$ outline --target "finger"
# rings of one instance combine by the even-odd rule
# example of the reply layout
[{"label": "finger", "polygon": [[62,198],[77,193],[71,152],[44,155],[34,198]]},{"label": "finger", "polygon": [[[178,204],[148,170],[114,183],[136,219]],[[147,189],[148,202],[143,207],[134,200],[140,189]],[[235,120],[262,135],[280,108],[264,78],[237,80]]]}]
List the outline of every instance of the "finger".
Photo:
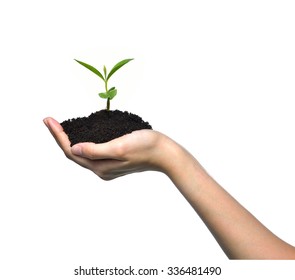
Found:
[{"label": "finger", "polygon": [[57,143],[63,151],[67,154],[71,153],[70,144],[68,137],[64,131],[62,127],[55,119],[49,117],[45,119],[44,118],[44,122],[55,139]]},{"label": "finger", "polygon": [[121,141],[117,139],[101,144],[89,143],[80,143],[73,146],[72,145],[71,151],[74,155],[86,158],[93,160],[104,159],[109,159],[124,160],[124,154],[123,141]]},{"label": "finger", "polygon": [[47,118],[43,120],[45,124],[55,139],[57,143],[63,151],[67,158],[68,158],[74,161],[80,165],[86,168],[89,168],[90,164],[91,163],[87,160],[83,158],[75,156],[71,151],[70,142],[66,133],[64,132],[62,127],[55,119],[51,118]]}]

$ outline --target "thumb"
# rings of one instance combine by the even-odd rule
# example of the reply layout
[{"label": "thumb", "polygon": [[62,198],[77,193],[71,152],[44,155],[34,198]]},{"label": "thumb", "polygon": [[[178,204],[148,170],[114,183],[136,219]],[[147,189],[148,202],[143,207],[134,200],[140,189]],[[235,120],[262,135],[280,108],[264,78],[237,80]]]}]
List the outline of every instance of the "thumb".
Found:
[{"label": "thumb", "polygon": [[110,159],[115,158],[114,151],[114,150],[110,142],[108,143],[99,144],[91,143],[82,143],[76,144],[72,146],[71,151],[74,155],[86,158],[93,160],[100,159]]},{"label": "thumb", "polygon": [[98,159],[99,157],[99,155],[97,153],[97,146],[96,149],[94,148],[95,144],[93,143],[78,143],[80,144],[73,145],[71,149],[71,150],[74,155],[90,159]]},{"label": "thumb", "polygon": [[71,150],[74,155],[79,156],[83,156],[82,146],[81,144],[77,144],[73,146],[72,146]]}]

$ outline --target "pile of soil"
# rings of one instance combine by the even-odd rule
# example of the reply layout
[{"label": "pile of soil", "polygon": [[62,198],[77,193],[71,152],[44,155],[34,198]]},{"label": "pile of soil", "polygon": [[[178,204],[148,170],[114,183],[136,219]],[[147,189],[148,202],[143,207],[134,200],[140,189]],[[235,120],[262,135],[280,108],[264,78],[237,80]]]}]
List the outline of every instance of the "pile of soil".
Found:
[{"label": "pile of soil", "polygon": [[137,130],[146,129],[152,129],[151,125],[148,122],[144,122],[141,117],[137,115],[127,112],[128,111],[123,112],[118,110],[110,111],[104,110],[93,113],[87,117],[71,119],[62,122],[61,125],[68,136],[72,146],[78,143],[85,142],[104,143],[119,137]]}]

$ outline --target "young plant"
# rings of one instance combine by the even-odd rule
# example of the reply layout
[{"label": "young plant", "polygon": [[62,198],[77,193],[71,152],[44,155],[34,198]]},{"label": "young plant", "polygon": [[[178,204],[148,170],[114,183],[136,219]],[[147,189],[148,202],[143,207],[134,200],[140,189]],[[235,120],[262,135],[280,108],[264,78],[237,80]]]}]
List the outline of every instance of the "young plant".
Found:
[{"label": "young plant", "polygon": [[125,59],[119,62],[113,67],[109,73],[107,71],[106,66],[103,67],[103,71],[104,75],[102,75],[102,73],[92,66],[84,62],[75,59],[78,63],[82,65],[102,79],[104,82],[105,88],[105,92],[99,93],[99,96],[104,99],[107,99],[107,106],[106,108],[109,112],[110,108],[110,100],[111,100],[115,97],[117,93],[117,89],[114,87],[108,88],[108,82],[111,76],[118,70],[123,66],[133,59]]}]

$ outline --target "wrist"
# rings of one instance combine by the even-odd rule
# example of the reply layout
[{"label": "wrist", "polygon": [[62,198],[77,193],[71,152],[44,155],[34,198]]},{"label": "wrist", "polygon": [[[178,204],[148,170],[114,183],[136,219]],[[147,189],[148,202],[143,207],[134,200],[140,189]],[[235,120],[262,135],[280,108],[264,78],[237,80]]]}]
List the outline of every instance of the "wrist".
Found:
[{"label": "wrist", "polygon": [[191,155],[180,145],[170,138],[164,135],[161,135],[158,147],[159,158],[158,163],[160,170],[172,179],[174,177],[181,174],[179,173],[184,173],[183,171],[187,166],[188,164],[192,163],[193,159]]},{"label": "wrist", "polygon": [[184,196],[187,198],[191,197],[193,193],[200,191],[204,182],[211,178],[210,177],[198,161],[185,149],[180,145],[171,139],[165,136],[160,146],[162,155],[161,160],[161,171],[169,177],[169,178]]}]

